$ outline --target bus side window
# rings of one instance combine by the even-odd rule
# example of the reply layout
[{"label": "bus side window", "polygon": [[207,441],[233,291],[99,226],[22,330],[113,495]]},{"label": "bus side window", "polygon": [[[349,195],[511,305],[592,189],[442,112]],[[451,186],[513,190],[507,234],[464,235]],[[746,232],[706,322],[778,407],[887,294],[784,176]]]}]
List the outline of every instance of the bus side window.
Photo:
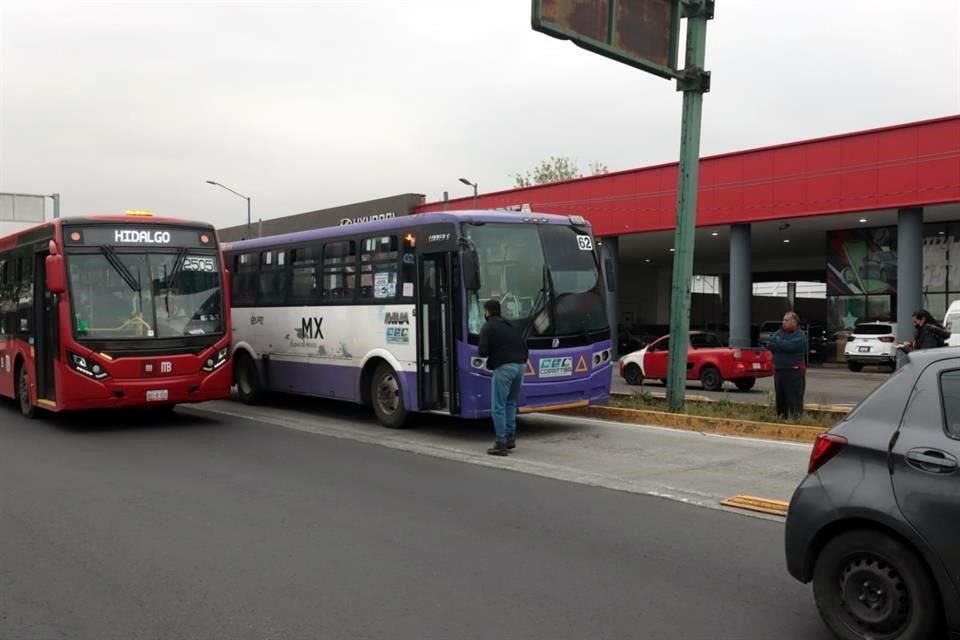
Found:
[{"label": "bus side window", "polygon": [[7,317],[8,309],[8,302],[10,295],[8,285],[8,275],[9,262],[6,260],[0,260],[0,335],[6,335],[8,332],[9,318]]},{"label": "bus side window", "polygon": [[397,286],[397,297],[411,298],[415,295],[415,291],[417,284],[417,260],[415,249],[416,237],[413,232],[403,232],[403,242],[401,254],[400,276]]},{"label": "bus side window", "polygon": [[33,277],[33,269],[32,256],[18,258],[19,288],[18,304],[22,307],[28,307],[32,306],[33,300],[33,290],[34,286]]},{"label": "bus side window", "polygon": [[398,296],[398,264],[399,256],[397,236],[381,236],[364,239],[361,260],[360,297],[365,299],[392,300]]},{"label": "bus side window", "polygon": [[322,286],[321,296],[325,299],[343,302],[353,302],[357,282],[356,263],[357,258],[356,244],[352,239],[347,241],[329,242],[323,247]]},{"label": "bus side window", "polygon": [[291,271],[290,300],[300,302],[314,302],[318,298],[319,286],[317,269],[320,251],[319,247],[295,248],[291,252]]},{"label": "bus side window", "polygon": [[258,306],[277,306],[285,303],[286,291],[285,255],[284,251],[269,250],[261,253],[260,271],[258,279]]},{"label": "bus side window", "polygon": [[256,301],[258,269],[258,254],[242,254],[235,257],[236,263],[235,274],[232,280],[233,284],[232,298],[234,306],[242,307],[256,306]]}]

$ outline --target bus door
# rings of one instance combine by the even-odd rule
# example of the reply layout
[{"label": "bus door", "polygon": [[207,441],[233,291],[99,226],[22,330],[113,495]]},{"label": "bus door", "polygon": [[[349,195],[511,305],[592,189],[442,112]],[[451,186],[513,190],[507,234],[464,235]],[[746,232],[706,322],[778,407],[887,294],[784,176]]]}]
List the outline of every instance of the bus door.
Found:
[{"label": "bus door", "polygon": [[453,373],[456,369],[452,358],[451,289],[451,253],[426,253],[419,256],[419,281],[417,301],[418,381],[419,405],[422,409],[455,411],[455,398]]},{"label": "bus door", "polygon": [[55,380],[55,361],[58,357],[59,349],[59,328],[58,297],[50,293],[46,287],[46,258],[49,252],[45,250],[34,253],[33,286],[33,333],[34,339],[37,394],[37,398],[54,402],[56,397]]}]

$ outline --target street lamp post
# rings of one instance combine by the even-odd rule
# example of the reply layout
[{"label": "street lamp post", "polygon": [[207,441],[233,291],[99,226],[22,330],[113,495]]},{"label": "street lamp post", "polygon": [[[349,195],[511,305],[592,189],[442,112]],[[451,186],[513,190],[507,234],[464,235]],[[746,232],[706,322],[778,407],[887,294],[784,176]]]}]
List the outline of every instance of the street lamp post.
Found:
[{"label": "street lamp post", "polygon": [[460,178],[459,181],[465,185],[473,188],[473,209],[476,210],[477,209],[478,187],[477,183],[472,182],[465,178]]},{"label": "street lamp post", "polygon": [[251,198],[244,195],[218,182],[210,180],[206,180],[206,183],[211,185],[220,187],[246,200],[247,202],[247,233],[249,234],[252,221],[251,216]]}]

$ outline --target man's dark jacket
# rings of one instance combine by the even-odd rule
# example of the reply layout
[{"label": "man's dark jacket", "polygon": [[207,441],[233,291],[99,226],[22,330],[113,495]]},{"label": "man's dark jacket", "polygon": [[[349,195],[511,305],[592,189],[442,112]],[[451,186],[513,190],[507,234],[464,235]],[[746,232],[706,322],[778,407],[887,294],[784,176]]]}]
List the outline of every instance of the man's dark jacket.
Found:
[{"label": "man's dark jacket", "polygon": [[512,363],[525,364],[528,358],[528,351],[525,339],[521,332],[508,321],[499,316],[494,316],[485,323],[481,330],[479,338],[479,356],[487,358],[486,369],[493,370],[504,364]]},{"label": "man's dark jacket", "polygon": [[805,366],[808,348],[808,341],[805,333],[799,328],[791,332],[780,329],[774,334],[766,345],[769,350],[773,352],[773,362],[775,370],[780,370],[800,368]]}]

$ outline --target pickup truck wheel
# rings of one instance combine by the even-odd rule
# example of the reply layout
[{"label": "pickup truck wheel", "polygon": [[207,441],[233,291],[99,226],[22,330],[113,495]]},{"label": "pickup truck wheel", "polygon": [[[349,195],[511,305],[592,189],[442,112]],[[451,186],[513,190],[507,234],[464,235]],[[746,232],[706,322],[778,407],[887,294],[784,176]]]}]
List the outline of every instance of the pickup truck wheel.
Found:
[{"label": "pickup truck wheel", "polygon": [[719,391],[722,387],[723,383],[723,379],[718,369],[712,366],[705,366],[701,371],[700,376],[700,380],[705,390],[710,391]]},{"label": "pickup truck wheel", "polygon": [[626,366],[624,370],[624,380],[629,385],[639,385],[643,379],[639,366],[637,364],[631,363]]}]

